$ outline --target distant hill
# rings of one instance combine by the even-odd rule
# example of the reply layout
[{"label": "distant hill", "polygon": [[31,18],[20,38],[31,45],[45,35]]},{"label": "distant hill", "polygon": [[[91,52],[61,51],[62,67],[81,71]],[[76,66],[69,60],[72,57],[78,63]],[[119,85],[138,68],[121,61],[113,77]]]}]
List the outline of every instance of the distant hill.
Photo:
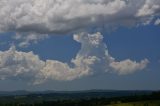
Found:
[{"label": "distant hill", "polygon": [[31,92],[23,90],[18,90],[20,91],[0,91],[0,96],[10,96],[23,95],[27,95],[31,93]]},{"label": "distant hill", "polygon": [[113,97],[128,96],[150,94],[152,93],[152,91],[142,90],[143,91],[135,90],[90,90],[74,91],[54,91],[50,90],[46,91],[30,91],[20,90],[18,91],[0,91],[0,97],[5,96],[25,96],[23,95],[27,96],[31,95],[38,96],[46,96],[46,97],[50,96],[58,98],[80,98],[95,97],[95,98],[99,97],[103,97],[108,98]]},{"label": "distant hill", "polygon": [[[115,104],[124,103],[132,103],[132,104],[136,103],[137,105],[134,106],[142,106],[138,104],[142,104],[144,106],[144,104],[157,104],[153,106],[160,106],[159,104],[160,98],[160,91],[140,91],[134,90],[130,91],[126,90],[85,90],[83,91],[33,91],[22,91],[4,92],[0,92],[0,106],[108,106],[109,103],[110,105],[111,106],[118,106]],[[147,106],[151,106],[153,105],[149,105]]]}]

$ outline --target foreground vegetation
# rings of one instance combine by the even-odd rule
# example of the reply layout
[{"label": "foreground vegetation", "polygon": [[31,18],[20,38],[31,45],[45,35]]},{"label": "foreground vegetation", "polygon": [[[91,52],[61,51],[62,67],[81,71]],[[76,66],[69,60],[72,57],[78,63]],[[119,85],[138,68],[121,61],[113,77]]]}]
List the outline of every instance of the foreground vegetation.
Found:
[{"label": "foreground vegetation", "polygon": [[105,106],[160,106],[160,100],[147,100],[149,101],[145,100],[147,101],[143,101],[133,102],[124,103],[118,102],[120,103],[115,103],[108,105]]},{"label": "foreground vegetation", "polygon": [[[146,95],[137,95],[131,96],[113,97],[109,98],[103,97],[94,97],[90,96],[83,98],[73,98],[57,99],[53,98],[56,95],[52,96],[53,94],[38,95],[34,95],[16,96],[12,96],[0,97],[0,106],[160,106],[160,92],[153,92],[153,93]],[[63,98],[63,96],[65,96],[64,94],[62,97]]]}]

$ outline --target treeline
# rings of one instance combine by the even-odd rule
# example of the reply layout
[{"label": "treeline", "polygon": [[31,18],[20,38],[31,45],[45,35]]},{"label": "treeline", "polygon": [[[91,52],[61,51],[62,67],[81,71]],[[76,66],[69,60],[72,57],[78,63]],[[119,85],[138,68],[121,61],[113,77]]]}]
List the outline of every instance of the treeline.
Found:
[{"label": "treeline", "polygon": [[[29,97],[26,97],[24,102],[21,98],[17,97],[13,97],[17,99],[13,100],[12,101],[10,97],[8,100],[8,101],[7,103],[5,99],[5,103],[3,98],[3,100],[0,100],[0,106],[101,106],[111,104],[120,103],[133,102],[149,100],[160,100],[160,92],[153,92],[152,94],[148,95],[142,95],[126,96],[122,97],[106,98],[96,98],[80,99],[76,99],[60,100],[53,100],[55,99],[48,100],[44,100],[42,99],[38,101],[35,100],[37,99],[33,99],[33,100],[34,101],[30,102],[31,101]],[[4,98],[6,99],[8,98]]]}]

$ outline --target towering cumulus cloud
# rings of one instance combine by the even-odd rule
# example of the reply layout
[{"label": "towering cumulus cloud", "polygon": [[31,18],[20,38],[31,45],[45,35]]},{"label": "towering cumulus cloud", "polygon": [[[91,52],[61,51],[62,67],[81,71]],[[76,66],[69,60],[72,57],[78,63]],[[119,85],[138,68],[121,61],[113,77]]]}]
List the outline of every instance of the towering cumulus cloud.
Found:
[{"label": "towering cumulus cloud", "polygon": [[86,33],[82,33],[78,35],[74,35],[74,40],[80,43],[81,43],[81,48],[76,57],[71,60],[71,64],[69,64],[54,60],[49,60],[43,61],[39,59],[39,57],[31,52],[27,53],[16,51],[15,47],[13,45],[8,51],[0,52],[0,79],[4,80],[4,79],[8,78],[19,79],[24,79],[33,81],[36,84],[38,84],[48,80],[71,80],[82,77],[83,76],[91,75],[97,73],[107,72],[112,70],[120,74],[126,74],[134,72],[139,70],[143,70],[147,65],[149,61],[147,59],[143,60],[139,63],[134,61],[129,60],[119,61],[121,62],[116,62],[114,58],[110,56],[107,49],[105,44],[103,42],[103,36],[99,33],[91,34],[91,35]]},{"label": "towering cumulus cloud", "polygon": [[133,26],[146,25],[152,23],[156,25],[160,24],[159,20],[160,12],[160,0],[0,0],[0,33],[11,32],[15,32],[14,40],[21,40],[19,47],[28,46],[31,42],[36,42],[43,39],[48,38],[48,36],[56,34],[65,35],[69,33],[75,33],[72,38],[76,41],[81,44],[81,48],[77,54],[76,57],[71,60],[70,63],[64,63],[59,61],[53,60],[40,60],[40,58],[32,52],[24,53],[26,52],[17,51],[15,46],[13,46],[7,51],[0,51],[0,79],[21,79],[30,80],[36,84],[41,83],[48,80],[71,80],[85,76],[91,75],[97,73],[105,73],[109,71],[112,71],[119,74],[128,74],[146,68],[149,61],[145,59],[138,62],[127,59],[122,61],[118,61],[109,54],[106,45],[103,41],[103,37],[100,32],[93,34],[84,33],[89,30],[112,27],[125,26]]}]

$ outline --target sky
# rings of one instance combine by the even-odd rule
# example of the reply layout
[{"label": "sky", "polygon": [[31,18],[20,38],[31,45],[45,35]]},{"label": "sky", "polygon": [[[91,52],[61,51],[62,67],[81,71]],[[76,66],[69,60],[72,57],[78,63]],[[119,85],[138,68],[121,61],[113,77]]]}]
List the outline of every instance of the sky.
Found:
[{"label": "sky", "polygon": [[160,0],[77,0],[1,0],[0,3],[0,80],[0,91],[27,90],[73,90],[103,89],[122,90],[160,90],[160,70],[160,35]]}]

